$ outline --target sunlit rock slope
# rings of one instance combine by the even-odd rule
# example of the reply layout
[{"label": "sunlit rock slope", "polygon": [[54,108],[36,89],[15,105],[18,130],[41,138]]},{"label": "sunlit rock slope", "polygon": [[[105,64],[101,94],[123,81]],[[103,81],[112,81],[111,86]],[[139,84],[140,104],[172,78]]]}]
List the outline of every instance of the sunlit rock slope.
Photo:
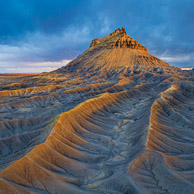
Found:
[{"label": "sunlit rock slope", "polygon": [[171,66],[148,53],[146,47],[127,35],[124,27],[101,39],[94,39],[87,50],[66,66],[52,72],[35,75],[0,75],[0,193],[4,194],[59,193],[75,194],[84,193],[105,194],[134,193],[163,194],[167,193],[174,194],[194,194],[194,75],[192,71],[185,71]]}]

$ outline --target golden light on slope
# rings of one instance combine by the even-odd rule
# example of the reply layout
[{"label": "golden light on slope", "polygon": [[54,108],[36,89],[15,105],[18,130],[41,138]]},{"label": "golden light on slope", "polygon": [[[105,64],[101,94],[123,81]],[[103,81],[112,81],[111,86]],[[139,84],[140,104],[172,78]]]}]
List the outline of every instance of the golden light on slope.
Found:
[{"label": "golden light on slope", "polygon": [[194,98],[193,71],[181,71],[181,69],[172,67],[148,53],[146,48],[126,34],[126,30],[122,28],[101,39],[94,39],[87,50],[66,66],[52,72],[35,75],[7,76],[0,75],[1,84],[0,99],[0,180],[0,193],[109,193],[192,193],[194,188],[193,158],[194,127]]}]

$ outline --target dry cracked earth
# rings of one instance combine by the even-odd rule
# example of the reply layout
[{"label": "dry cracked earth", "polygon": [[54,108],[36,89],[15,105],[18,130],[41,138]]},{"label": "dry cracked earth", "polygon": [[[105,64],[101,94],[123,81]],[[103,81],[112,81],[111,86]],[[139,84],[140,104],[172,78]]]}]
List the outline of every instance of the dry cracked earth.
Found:
[{"label": "dry cracked earth", "polygon": [[101,39],[94,39],[87,50],[66,66],[52,72],[35,75],[0,75],[0,194],[12,194],[51,193],[84,194],[88,193],[101,194],[119,194],[123,193],[154,194],[194,194],[194,73],[190,71],[183,71],[178,68],[172,67],[148,53],[146,48],[127,35],[125,29],[121,28]]}]

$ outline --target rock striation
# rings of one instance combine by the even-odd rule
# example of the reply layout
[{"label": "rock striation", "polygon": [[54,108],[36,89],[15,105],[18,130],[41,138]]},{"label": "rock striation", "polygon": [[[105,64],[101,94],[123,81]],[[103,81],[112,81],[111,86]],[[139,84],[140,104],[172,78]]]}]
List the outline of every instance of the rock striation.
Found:
[{"label": "rock striation", "polygon": [[35,75],[0,75],[0,194],[27,194],[38,193],[47,194],[53,193],[85,194],[120,193],[153,194],[169,193],[176,194],[192,194],[194,190],[194,143],[194,71],[183,71],[171,66],[150,54],[145,47],[127,35],[126,28],[116,30],[102,39],[94,39],[87,50],[66,66],[52,72]]},{"label": "rock striation", "polygon": [[[123,26],[122,29],[119,28],[109,35],[102,39],[98,38],[93,40],[92,41],[89,48],[94,48],[96,46],[105,45],[108,46],[113,49],[116,48],[123,48],[138,49],[147,51],[146,47],[143,46],[134,39],[127,35],[126,30]],[[109,41],[112,40],[114,41]],[[110,42],[110,45],[108,45],[109,44]],[[107,43],[107,45],[105,44]]]},{"label": "rock striation", "polygon": [[[66,66],[54,71],[54,73],[62,73],[69,74],[80,75],[84,77],[90,77],[90,75],[103,78],[113,76],[122,77],[127,75],[130,76],[136,74],[148,72],[153,73],[157,72],[159,74],[171,72],[172,68],[166,63],[148,53],[147,48],[142,45],[132,38],[126,34],[126,28],[116,30],[112,33],[105,37],[101,39],[100,38],[94,39],[87,50]],[[175,73],[180,70],[173,68],[173,70]]]}]

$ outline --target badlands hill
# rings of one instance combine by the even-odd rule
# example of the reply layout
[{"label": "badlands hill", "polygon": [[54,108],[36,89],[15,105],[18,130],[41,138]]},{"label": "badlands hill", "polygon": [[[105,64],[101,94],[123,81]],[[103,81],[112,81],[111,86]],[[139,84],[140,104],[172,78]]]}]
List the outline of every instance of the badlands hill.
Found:
[{"label": "badlands hill", "polygon": [[62,193],[72,194],[101,193],[107,194],[134,193],[163,194],[167,193],[174,194],[194,194],[194,75],[192,71],[185,71],[171,66],[148,53],[146,47],[142,45],[126,34],[126,30],[122,28],[101,39],[94,39],[87,50],[66,66],[52,72],[35,75],[0,75],[0,190],[1,194]]}]

